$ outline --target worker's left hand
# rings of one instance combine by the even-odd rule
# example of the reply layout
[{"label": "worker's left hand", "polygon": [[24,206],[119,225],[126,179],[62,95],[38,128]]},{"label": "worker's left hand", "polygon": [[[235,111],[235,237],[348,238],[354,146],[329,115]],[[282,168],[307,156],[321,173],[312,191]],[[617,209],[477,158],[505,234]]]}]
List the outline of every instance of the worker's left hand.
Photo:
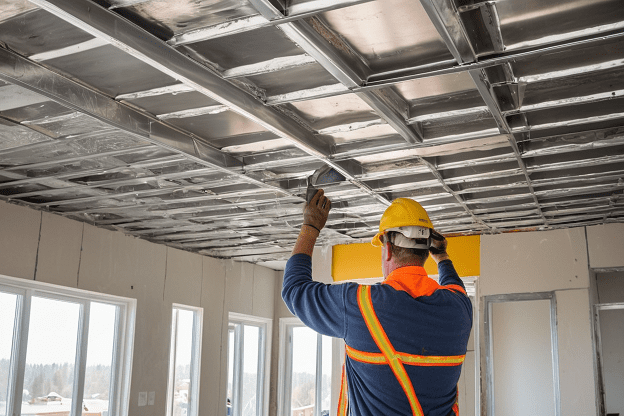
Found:
[{"label": "worker's left hand", "polygon": [[431,229],[431,245],[429,250],[431,254],[441,254],[446,253],[446,250],[448,243],[445,237],[436,231]]},{"label": "worker's left hand", "polygon": [[435,230],[432,230],[431,239],[431,246],[429,251],[436,264],[444,260],[450,259],[447,253],[447,248],[448,242],[446,238]]},{"label": "worker's left hand", "polygon": [[320,230],[325,226],[331,206],[331,202],[328,198],[324,196],[324,189],[319,189],[310,202],[305,205],[303,214],[304,220],[304,224],[308,224]]}]

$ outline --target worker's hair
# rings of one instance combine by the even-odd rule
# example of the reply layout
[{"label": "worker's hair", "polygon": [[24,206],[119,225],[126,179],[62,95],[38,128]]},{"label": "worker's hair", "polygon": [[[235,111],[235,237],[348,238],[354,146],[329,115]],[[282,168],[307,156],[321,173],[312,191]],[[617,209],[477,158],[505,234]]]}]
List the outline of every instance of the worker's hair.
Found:
[{"label": "worker's hair", "polygon": [[[392,254],[399,262],[418,263],[423,266],[429,255],[429,250],[425,249],[410,248],[406,248],[394,245],[391,241],[394,241],[394,235],[398,233],[392,231],[382,235],[382,241],[385,245],[386,240],[390,242]],[[420,242],[426,243],[426,239],[416,239]]]}]

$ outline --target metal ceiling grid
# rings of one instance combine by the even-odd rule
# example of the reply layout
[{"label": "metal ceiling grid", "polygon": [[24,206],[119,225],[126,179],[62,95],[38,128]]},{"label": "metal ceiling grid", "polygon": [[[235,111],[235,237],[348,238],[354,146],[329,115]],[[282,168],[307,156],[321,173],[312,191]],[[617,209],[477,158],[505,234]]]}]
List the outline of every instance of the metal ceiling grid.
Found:
[{"label": "metal ceiling grid", "polygon": [[182,249],[282,268],[296,239],[307,176],[325,163],[342,172],[348,181],[325,188],[335,205],[321,238],[323,244],[358,241],[372,237],[387,203],[398,197],[414,198],[425,206],[438,230],[451,235],[549,229],[624,221],[624,9],[614,0],[566,2],[562,0],[500,1],[458,0],[306,0],[191,0],[0,0],[0,197],[11,202],[45,210]]}]

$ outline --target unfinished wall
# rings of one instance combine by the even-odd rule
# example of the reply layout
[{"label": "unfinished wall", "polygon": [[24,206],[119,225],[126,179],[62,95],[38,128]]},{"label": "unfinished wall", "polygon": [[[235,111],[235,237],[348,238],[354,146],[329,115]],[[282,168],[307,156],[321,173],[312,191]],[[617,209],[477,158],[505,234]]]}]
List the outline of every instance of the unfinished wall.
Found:
[{"label": "unfinished wall", "polygon": [[590,261],[590,268],[595,269],[624,268],[624,224],[619,223],[615,224],[610,224],[587,227],[587,231],[588,249]]},{"label": "unfinished wall", "polygon": [[500,302],[492,303],[492,333],[494,334],[492,346],[494,378],[494,407],[496,416],[555,415],[555,408],[550,313],[550,300],[530,300],[532,301]]},{"label": "unfinished wall", "polygon": [[[133,416],[164,415],[165,410],[172,302],[204,307],[203,343],[201,363],[200,400],[200,415],[205,416],[225,415],[225,400],[228,312],[235,312],[269,318],[274,316],[275,281],[279,273],[266,268],[249,264],[214,259],[166,247],[50,214],[0,202],[0,274],[137,299],[136,326],[129,414]],[[156,400],[153,406],[138,407],[138,393],[144,391],[154,391]]]},{"label": "unfinished wall", "polygon": [[561,415],[581,414],[586,415],[596,415],[595,392],[595,380],[593,364],[593,343],[591,325],[589,282],[590,275],[586,241],[584,228],[572,229],[525,233],[516,233],[482,236],[481,245],[481,275],[479,279],[478,292],[480,297],[497,294],[547,292],[554,291],[557,303],[558,344],[561,409]]}]

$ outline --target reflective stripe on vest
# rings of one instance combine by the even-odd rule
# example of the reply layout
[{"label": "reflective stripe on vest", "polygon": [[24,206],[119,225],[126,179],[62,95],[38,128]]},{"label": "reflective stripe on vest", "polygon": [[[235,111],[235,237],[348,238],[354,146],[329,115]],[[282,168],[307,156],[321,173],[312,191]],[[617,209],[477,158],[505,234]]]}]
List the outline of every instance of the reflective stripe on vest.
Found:
[{"label": "reflective stripe on vest", "polygon": [[[373,353],[365,352],[346,346],[346,355],[356,361],[369,364],[381,365],[385,364],[389,365],[407,397],[414,416],[424,416],[423,412],[414,390],[412,383],[403,365],[428,366],[457,366],[463,363],[466,355],[450,356],[428,356],[409,354],[396,351],[388,338],[375,313],[370,294],[370,286],[362,285],[358,287],[358,306],[370,333],[381,353]],[[342,380],[338,405],[338,415],[343,416],[347,415],[348,402],[346,372],[343,365]],[[442,288],[466,294],[461,286],[450,285]],[[457,398],[452,410],[457,416],[459,413]]]}]

